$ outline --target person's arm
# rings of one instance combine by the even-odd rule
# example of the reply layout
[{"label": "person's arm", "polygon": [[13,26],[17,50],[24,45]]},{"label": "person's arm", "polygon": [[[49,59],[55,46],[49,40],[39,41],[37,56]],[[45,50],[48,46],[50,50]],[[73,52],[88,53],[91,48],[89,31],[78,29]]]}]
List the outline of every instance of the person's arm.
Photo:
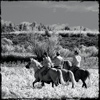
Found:
[{"label": "person's arm", "polygon": [[64,64],[64,60],[62,56],[61,58],[61,64],[63,67]]},{"label": "person's arm", "polygon": [[81,56],[79,56],[78,59],[77,59],[80,64],[81,61]]},{"label": "person's arm", "polygon": [[53,66],[53,64],[51,58],[49,56],[49,61],[51,65],[52,68]]},{"label": "person's arm", "polygon": [[62,65],[64,64],[64,59],[62,58],[61,66]]}]

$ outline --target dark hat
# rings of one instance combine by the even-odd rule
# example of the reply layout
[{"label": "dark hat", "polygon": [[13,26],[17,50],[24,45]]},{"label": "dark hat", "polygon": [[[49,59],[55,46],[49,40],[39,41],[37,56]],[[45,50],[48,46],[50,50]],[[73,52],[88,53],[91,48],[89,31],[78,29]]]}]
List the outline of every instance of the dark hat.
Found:
[{"label": "dark hat", "polygon": [[79,54],[79,52],[80,54],[79,49],[74,49],[74,53],[77,54]]},{"label": "dark hat", "polygon": [[57,52],[56,55],[59,56],[60,54],[60,52]]},{"label": "dark hat", "polygon": [[47,52],[44,52],[44,55],[47,56],[48,55]]}]

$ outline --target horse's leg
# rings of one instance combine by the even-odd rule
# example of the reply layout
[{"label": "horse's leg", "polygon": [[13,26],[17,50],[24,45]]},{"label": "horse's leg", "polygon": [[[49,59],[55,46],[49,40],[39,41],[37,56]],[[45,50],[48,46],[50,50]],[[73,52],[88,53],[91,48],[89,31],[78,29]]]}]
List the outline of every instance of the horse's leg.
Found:
[{"label": "horse's leg", "polygon": [[86,86],[84,87],[87,88],[87,86],[84,80],[82,80],[83,83],[82,87]]},{"label": "horse's leg", "polygon": [[52,82],[52,87],[54,87],[54,82]]},{"label": "horse's leg", "polygon": [[60,82],[60,78],[58,76],[55,81],[55,86],[58,86]]},{"label": "horse's leg", "polygon": [[71,80],[72,84],[72,87],[73,89],[76,83],[74,75],[72,71],[67,71],[69,72],[69,76]]},{"label": "horse's leg", "polygon": [[58,76],[57,83],[57,87],[60,83],[61,85],[60,79]]},{"label": "horse's leg", "polygon": [[33,86],[34,88],[34,84],[37,82],[39,82],[39,80],[37,79],[33,82]]},{"label": "horse's leg", "polygon": [[42,81],[41,85],[44,86],[44,82]]},{"label": "horse's leg", "polygon": [[52,81],[52,87],[54,87],[54,83],[56,87],[58,84],[58,80],[56,78],[56,81]]},{"label": "horse's leg", "polygon": [[63,77],[63,74],[61,69],[58,69],[58,71],[57,76],[60,81],[61,84],[65,85],[66,83]]},{"label": "horse's leg", "polygon": [[61,84],[60,77],[58,80],[58,84]]}]

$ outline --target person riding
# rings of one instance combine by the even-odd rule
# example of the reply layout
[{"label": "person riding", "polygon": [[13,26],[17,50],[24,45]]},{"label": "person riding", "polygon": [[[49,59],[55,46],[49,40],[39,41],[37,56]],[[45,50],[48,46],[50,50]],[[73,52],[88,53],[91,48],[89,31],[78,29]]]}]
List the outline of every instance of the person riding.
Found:
[{"label": "person riding", "polygon": [[55,57],[53,61],[54,64],[54,68],[62,69],[63,67],[64,60],[63,57],[61,57],[59,52],[57,52]]},{"label": "person riding", "polygon": [[41,82],[44,74],[45,75],[49,69],[53,66],[53,64],[51,60],[51,59],[45,51],[43,61],[42,63],[43,65],[43,68],[40,70],[39,75]]},{"label": "person riding", "polygon": [[80,68],[81,60],[81,56],[79,55],[79,51],[80,50],[76,49],[74,51],[74,56],[73,57],[71,69],[73,72],[74,73]]}]

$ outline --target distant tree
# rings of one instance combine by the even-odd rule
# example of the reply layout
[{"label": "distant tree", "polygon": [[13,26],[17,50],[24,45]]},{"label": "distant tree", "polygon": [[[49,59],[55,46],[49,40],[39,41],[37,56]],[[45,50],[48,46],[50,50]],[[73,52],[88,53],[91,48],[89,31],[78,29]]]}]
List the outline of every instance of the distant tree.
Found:
[{"label": "distant tree", "polygon": [[65,30],[69,30],[71,29],[67,26],[66,25]]},{"label": "distant tree", "polygon": [[38,27],[39,32],[40,31],[44,30],[45,27],[41,22]]},{"label": "distant tree", "polygon": [[84,28],[83,31],[86,31],[86,28]]},{"label": "distant tree", "polygon": [[27,25],[25,23],[23,26],[23,31],[27,31]]},{"label": "distant tree", "polygon": [[19,31],[19,25],[14,25],[14,29],[17,31]]},{"label": "distant tree", "polygon": [[22,24],[20,24],[19,27],[19,31],[22,31],[23,27],[22,29]]},{"label": "distant tree", "polygon": [[31,29],[33,30],[36,25],[36,22],[32,22],[34,23],[30,24]]},{"label": "distant tree", "polygon": [[14,31],[14,24],[13,23],[9,23],[9,26],[10,32]]},{"label": "distant tree", "polygon": [[77,30],[77,28],[74,28],[74,30]]},{"label": "distant tree", "polygon": [[50,26],[47,26],[47,28],[49,31],[53,31],[52,30]]},{"label": "distant tree", "polygon": [[1,25],[1,30],[2,32],[6,32],[6,23],[2,24]]}]

